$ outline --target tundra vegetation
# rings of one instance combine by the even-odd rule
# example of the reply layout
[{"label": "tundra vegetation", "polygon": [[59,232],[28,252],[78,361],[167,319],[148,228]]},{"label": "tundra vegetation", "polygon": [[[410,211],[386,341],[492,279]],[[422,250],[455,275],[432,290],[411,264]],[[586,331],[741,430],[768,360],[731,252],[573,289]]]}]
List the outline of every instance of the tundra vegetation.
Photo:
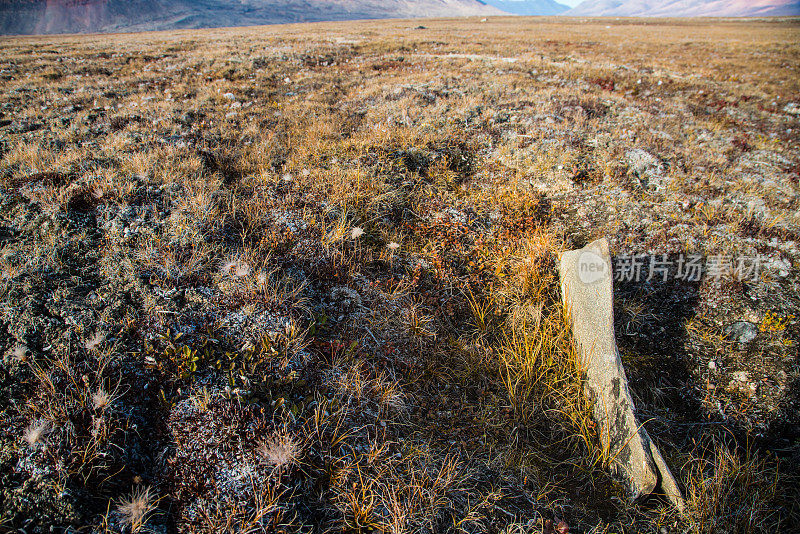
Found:
[{"label": "tundra vegetation", "polygon": [[[797,531],[800,527],[798,373],[800,28],[795,20],[575,20],[493,18],[337,23],[133,34],[0,39],[0,468],[0,526],[13,530],[98,532],[646,532],[740,533]],[[672,275],[620,280],[615,286],[616,332],[640,418],[686,493],[687,507],[679,513],[657,497],[629,504],[625,488],[608,474],[611,458],[591,415],[558,289],[557,254],[606,235],[617,260],[639,254],[694,254],[731,263],[696,280]],[[757,273],[736,269],[740,258],[758,258]]]}]

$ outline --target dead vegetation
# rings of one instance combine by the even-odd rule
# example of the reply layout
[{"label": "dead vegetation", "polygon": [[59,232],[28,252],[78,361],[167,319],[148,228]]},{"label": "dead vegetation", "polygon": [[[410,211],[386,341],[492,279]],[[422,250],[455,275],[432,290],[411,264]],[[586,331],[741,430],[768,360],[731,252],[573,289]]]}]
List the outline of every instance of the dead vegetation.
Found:
[{"label": "dead vegetation", "polygon": [[[100,36],[4,39],[0,77],[0,322],[3,334],[0,525],[35,533],[72,527],[93,531],[226,532],[786,532],[798,529],[797,295],[799,31],[795,21],[628,21],[468,20],[415,23],[399,21]],[[687,509],[681,514],[657,498],[632,505],[607,471],[611,458],[590,416],[554,271],[557,253],[607,234],[617,257],[643,253],[760,256],[764,264],[759,276],[679,283],[621,282],[617,291],[617,331],[640,415],[686,491]]]}]

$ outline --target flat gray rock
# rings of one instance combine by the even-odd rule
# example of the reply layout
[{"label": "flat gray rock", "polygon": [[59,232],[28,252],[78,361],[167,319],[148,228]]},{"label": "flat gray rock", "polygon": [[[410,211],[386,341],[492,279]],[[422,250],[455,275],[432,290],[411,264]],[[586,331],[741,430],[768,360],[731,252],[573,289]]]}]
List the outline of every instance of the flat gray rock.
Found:
[{"label": "flat gray rock", "polygon": [[560,271],[562,298],[571,322],[579,357],[586,373],[586,392],[593,406],[594,417],[599,425],[601,439],[607,448],[613,472],[627,480],[632,500],[654,492],[658,487],[678,508],[682,508],[683,502],[678,485],[660,454],[635,416],[635,407],[628,388],[628,383],[615,338],[613,318],[613,274],[607,241],[601,238],[582,249],[563,253],[560,260]]},{"label": "flat gray rock", "polygon": [[728,325],[723,329],[723,333],[727,336],[729,340],[741,345],[745,345],[756,339],[758,336],[759,331],[757,325],[750,322],[740,321]]}]

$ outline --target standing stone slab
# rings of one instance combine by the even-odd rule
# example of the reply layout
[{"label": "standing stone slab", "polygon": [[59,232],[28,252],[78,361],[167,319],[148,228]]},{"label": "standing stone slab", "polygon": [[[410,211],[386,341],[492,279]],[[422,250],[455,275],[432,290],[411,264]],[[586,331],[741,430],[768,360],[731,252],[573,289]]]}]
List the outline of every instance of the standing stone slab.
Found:
[{"label": "standing stone slab", "polygon": [[594,417],[599,426],[601,441],[607,446],[613,472],[627,480],[632,500],[647,495],[659,487],[677,508],[682,508],[683,502],[677,483],[644,428],[637,422],[634,405],[615,338],[613,318],[613,274],[607,241],[601,238],[582,249],[563,253],[560,260],[560,277],[563,303],[570,318],[580,361],[586,373],[586,392],[592,404]]}]

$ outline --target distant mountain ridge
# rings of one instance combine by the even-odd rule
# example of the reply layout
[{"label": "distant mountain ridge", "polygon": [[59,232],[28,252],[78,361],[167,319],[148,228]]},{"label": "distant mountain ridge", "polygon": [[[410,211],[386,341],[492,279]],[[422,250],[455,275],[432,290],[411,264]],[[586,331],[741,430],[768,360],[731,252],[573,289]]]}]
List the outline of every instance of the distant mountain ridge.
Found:
[{"label": "distant mountain ridge", "polygon": [[570,9],[567,5],[561,4],[553,0],[484,0],[487,4],[497,8],[508,13],[527,16],[551,16],[563,14]]},{"label": "distant mountain ridge", "polygon": [[504,15],[502,11],[479,0],[0,0],[0,34],[38,34],[132,31],[255,25],[281,23],[367,19]]},{"label": "distant mountain ridge", "polygon": [[587,0],[563,14],[571,16],[607,16],[630,17],[696,17],[700,16],[721,17],[799,16],[800,16],[800,1],[795,0],[636,0]]},{"label": "distant mountain ridge", "polygon": [[0,34],[41,34],[161,30],[303,22],[391,18],[482,16],[511,14],[524,15],[550,15],[638,17],[677,17],[800,16],[800,0],[587,0],[572,9],[554,0],[0,0]]}]

